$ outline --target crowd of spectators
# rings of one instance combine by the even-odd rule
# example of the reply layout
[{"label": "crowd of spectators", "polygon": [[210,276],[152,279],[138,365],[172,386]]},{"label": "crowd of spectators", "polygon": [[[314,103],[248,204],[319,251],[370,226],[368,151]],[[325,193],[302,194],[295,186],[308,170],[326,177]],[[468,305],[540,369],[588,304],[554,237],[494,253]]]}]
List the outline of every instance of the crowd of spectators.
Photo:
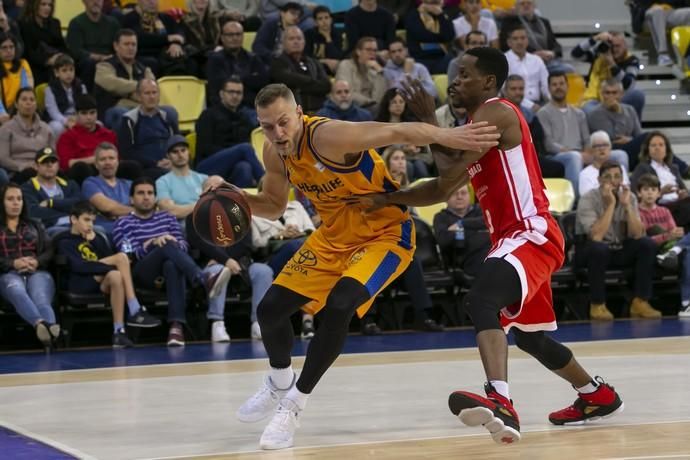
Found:
[{"label": "crowd of spectators", "polygon": [[[51,305],[55,287],[48,269],[54,249],[67,255],[70,290],[108,294],[113,314],[113,346],[132,346],[124,327],[156,327],[160,324],[137,300],[135,286],[165,290],[168,298],[168,345],[183,345],[187,288],[204,290],[213,341],[229,341],[223,318],[229,278],[238,275],[252,292],[250,336],[261,338],[254,310],[273,277],[320,222],[311,205],[298,194],[280,221],[253,220],[253,234],[228,250],[212,247],[201,240],[188,221],[203,186],[223,179],[245,188],[259,187],[265,170],[252,145],[252,133],[258,125],[252,102],[257,92],[270,81],[287,84],[306,113],[349,121],[415,122],[401,95],[407,79],[415,79],[436,102],[439,126],[459,126],[467,122],[467,112],[454,102],[452,81],[463,74],[458,64],[464,51],[481,45],[504,49],[510,72],[502,93],[527,119],[544,176],[570,180],[578,198],[576,262],[588,270],[592,319],[612,319],[606,304],[604,269],[621,266],[635,269],[632,316],[655,317],[660,313],[649,304],[654,265],[677,265],[687,246],[683,229],[690,228],[690,201],[684,181],[689,166],[675,156],[668,138],[661,131],[643,132],[640,121],[645,105],[644,93],[635,87],[640,60],[628,50],[627,36],[620,31],[600,32],[580,43],[565,57],[548,18],[542,17],[534,0],[394,1],[361,0],[337,19],[328,7],[304,1],[189,0],[185,11],[160,12],[157,0],[125,3],[83,0],[84,11],[64,25],[54,16],[55,2],[76,0],[5,1],[0,13],[0,174],[3,202],[0,221],[0,296],[36,329],[37,339],[49,346],[61,332]],[[489,248],[482,217],[467,188],[460,188],[434,220],[434,232],[449,264],[471,275]],[[196,145],[181,134],[176,107],[161,104],[158,77],[190,74],[206,81],[207,105],[195,125]],[[662,66],[671,63],[665,28],[690,21],[690,10],[683,1],[635,2],[634,11],[649,25]],[[436,173],[429,147],[406,145],[380,149],[393,177],[403,186]],[[443,329],[431,316],[433,303],[423,284],[424,267],[414,261],[403,279],[415,309],[415,327],[429,332]],[[591,63],[583,99],[577,106],[566,102],[575,59]],[[690,316],[690,283],[686,281],[682,291],[683,311]],[[303,337],[313,335],[314,317],[303,316]],[[448,88],[438,88],[433,76],[448,74]],[[380,332],[374,321],[367,321],[365,333]],[[45,83],[40,108],[35,87]],[[249,48],[244,41],[247,32],[256,34]]]}]

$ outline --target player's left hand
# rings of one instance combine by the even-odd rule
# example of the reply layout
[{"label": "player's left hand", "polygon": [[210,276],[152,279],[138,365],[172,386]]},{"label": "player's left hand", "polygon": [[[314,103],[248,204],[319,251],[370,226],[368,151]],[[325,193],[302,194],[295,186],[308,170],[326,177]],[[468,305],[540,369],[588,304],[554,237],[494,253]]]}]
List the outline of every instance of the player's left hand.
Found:
[{"label": "player's left hand", "polygon": [[435,102],[433,97],[424,90],[420,80],[408,77],[401,82],[402,88],[401,94],[407,106],[410,110],[419,120],[430,124],[438,125],[435,114]]},{"label": "player's left hand", "polygon": [[457,127],[441,129],[441,134],[438,140],[439,144],[458,150],[468,150],[483,153],[494,146],[498,145],[498,140],[501,135],[497,132],[497,128],[485,122],[478,122]]}]

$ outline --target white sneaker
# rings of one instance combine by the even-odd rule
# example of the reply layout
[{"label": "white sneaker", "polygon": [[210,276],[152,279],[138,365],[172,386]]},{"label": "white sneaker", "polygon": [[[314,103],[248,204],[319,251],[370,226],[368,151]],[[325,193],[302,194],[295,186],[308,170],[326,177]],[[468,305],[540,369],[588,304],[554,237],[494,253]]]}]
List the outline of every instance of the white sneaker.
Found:
[{"label": "white sneaker", "polygon": [[296,379],[296,375],[293,376],[293,380],[289,388],[281,390],[275,387],[271,381],[270,376],[266,375],[259,390],[244,403],[238,410],[236,414],[239,421],[246,423],[254,423],[262,420],[273,414],[281,399],[286,395],[288,391],[295,383]]},{"label": "white sneaker", "polygon": [[262,340],[262,336],[260,326],[258,322],[254,320],[251,325],[251,338],[255,340]]},{"label": "white sneaker", "polygon": [[283,398],[280,402],[275,414],[265,429],[260,439],[260,448],[267,450],[272,450],[288,448],[293,446],[294,442],[294,434],[296,430],[300,425],[298,420],[301,411],[298,407],[296,403],[289,399]]},{"label": "white sneaker", "polygon": [[681,318],[690,318],[690,305],[686,306],[681,306],[681,308],[678,313],[678,317]]},{"label": "white sneaker", "polygon": [[230,337],[227,332],[225,326],[224,321],[219,321],[212,322],[212,342],[216,343],[225,342],[230,342]]},{"label": "white sneaker", "polygon": [[657,64],[660,66],[672,66],[674,63],[673,59],[667,54],[659,54],[658,56],[658,60]]}]

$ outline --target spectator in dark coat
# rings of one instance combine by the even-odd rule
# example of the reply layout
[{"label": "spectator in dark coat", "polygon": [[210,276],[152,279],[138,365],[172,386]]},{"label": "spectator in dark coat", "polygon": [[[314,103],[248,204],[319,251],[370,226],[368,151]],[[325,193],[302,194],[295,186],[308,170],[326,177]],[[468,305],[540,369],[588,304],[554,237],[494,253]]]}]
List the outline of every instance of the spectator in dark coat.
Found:
[{"label": "spectator in dark coat", "polygon": [[405,18],[405,28],[407,32],[407,41],[410,55],[418,62],[426,66],[431,74],[442,74],[447,71],[448,65],[453,56],[450,52],[450,46],[455,34],[452,22],[442,10],[442,0],[426,0],[416,9],[408,12]]},{"label": "spectator in dark coat", "polygon": [[367,110],[363,109],[356,105],[353,101],[349,83],[343,80],[338,80],[333,83],[329,96],[324,105],[316,114],[317,115],[339,120],[356,122],[363,121],[372,121],[372,114]]},{"label": "spectator in dark coat", "polygon": [[314,112],[322,106],[325,96],[329,93],[331,86],[329,78],[320,62],[304,54],[305,41],[302,31],[296,26],[290,26],[283,35],[283,53],[272,61],[270,73],[272,81],[286,84],[293,92],[297,102],[307,112]]},{"label": "spectator in dark coat", "polygon": [[372,37],[376,39],[378,50],[387,50],[390,42],[395,36],[395,19],[392,13],[385,9],[378,6],[376,0],[360,0],[359,5],[354,7],[347,12],[345,16],[345,28],[349,50],[354,49],[360,39],[364,37]]},{"label": "spectator in dark coat", "polygon": [[298,3],[289,2],[280,7],[280,12],[279,16],[271,16],[265,19],[258,31],[252,46],[252,51],[267,62],[273,57],[279,56],[283,50],[283,35],[288,27],[295,26],[298,24],[303,13],[302,8]]},{"label": "spectator in dark coat", "polygon": [[59,164],[57,155],[54,149],[47,147],[37,152],[36,159],[36,165],[37,175],[26,182],[22,185],[23,196],[30,216],[40,220],[46,228],[47,235],[51,236],[69,227],[69,212],[74,204],[82,199],[80,189],[76,182],[58,177]]},{"label": "spectator in dark coat", "polygon": [[19,24],[25,47],[25,56],[32,70],[36,85],[49,81],[52,74],[52,67],[59,54],[69,52],[62,34],[60,21],[53,17],[54,9],[54,2],[48,3],[38,0],[27,0]]},{"label": "spectator in dark coat", "polygon": [[305,53],[311,57],[318,59],[325,67],[330,75],[335,75],[338,63],[345,57],[342,41],[342,34],[334,26],[330,10],[325,6],[318,6],[313,13],[317,26],[304,32],[306,42]]}]

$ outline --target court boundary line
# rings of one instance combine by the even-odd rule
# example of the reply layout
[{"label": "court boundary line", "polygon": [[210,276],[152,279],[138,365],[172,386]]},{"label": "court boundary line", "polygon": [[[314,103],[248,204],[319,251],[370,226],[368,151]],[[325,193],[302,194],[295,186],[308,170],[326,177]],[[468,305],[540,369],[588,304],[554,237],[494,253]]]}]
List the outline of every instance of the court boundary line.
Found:
[{"label": "court boundary line", "polygon": [[[221,452],[214,453],[177,456],[159,457],[146,457],[140,460],[176,460],[212,458],[219,456],[255,454],[286,451],[302,451],[307,450],[337,448],[387,444],[392,443],[443,440],[458,438],[488,437],[486,433],[475,433],[471,434],[461,434],[454,436],[438,436],[415,438],[409,438],[392,440],[366,441],[351,443],[327,444],[296,447],[274,451],[258,449],[249,451]],[[603,425],[599,424],[588,424],[572,426],[553,426],[546,429],[537,429],[525,431],[521,431],[521,434],[530,433],[542,433],[560,431],[574,431],[593,430],[611,428],[618,428],[631,426],[635,427],[642,426],[675,424],[680,423],[690,423],[690,419],[682,419],[680,420],[668,420],[653,422],[635,423],[607,424]],[[674,458],[674,456],[669,457],[625,457],[607,458],[601,460],[625,460],[665,458]]]},{"label": "court boundary line", "polygon": [[[67,374],[76,374],[86,372],[98,372],[118,370],[174,367],[189,365],[215,365],[233,363],[256,363],[268,360],[267,356],[261,358],[239,359],[208,361],[198,361],[175,363],[167,363],[145,364],[129,366],[117,366],[45,371],[12,373],[0,374],[0,380],[4,377],[32,376],[51,375],[58,373]],[[360,353],[343,353],[339,357],[375,356],[388,355],[398,356],[405,353],[439,353],[455,350],[462,351],[477,350],[477,346],[472,347],[408,350],[383,351]],[[598,344],[617,343],[635,341],[674,341],[680,339],[690,339],[690,336],[675,336],[671,337],[648,337],[621,339],[566,342],[562,344],[570,346],[581,344]],[[604,356],[585,356],[586,358],[619,357],[630,355],[608,354]],[[303,360],[305,356],[301,355],[292,357],[296,360]],[[509,345],[510,350],[519,350],[516,345]],[[511,357],[515,359],[525,359],[530,357],[525,353],[525,357]],[[666,352],[662,354],[674,355],[680,353],[670,353]],[[366,363],[361,366],[377,365]],[[338,363],[336,360],[333,367],[337,367]],[[259,371],[242,371],[246,372],[261,372]]]},{"label": "court boundary line", "polygon": [[92,456],[81,451],[75,448],[70,447],[60,442],[48,437],[38,434],[9,422],[8,422],[0,418],[0,425],[14,431],[23,436],[40,442],[62,452],[73,456],[81,460],[98,460],[97,457]]}]

